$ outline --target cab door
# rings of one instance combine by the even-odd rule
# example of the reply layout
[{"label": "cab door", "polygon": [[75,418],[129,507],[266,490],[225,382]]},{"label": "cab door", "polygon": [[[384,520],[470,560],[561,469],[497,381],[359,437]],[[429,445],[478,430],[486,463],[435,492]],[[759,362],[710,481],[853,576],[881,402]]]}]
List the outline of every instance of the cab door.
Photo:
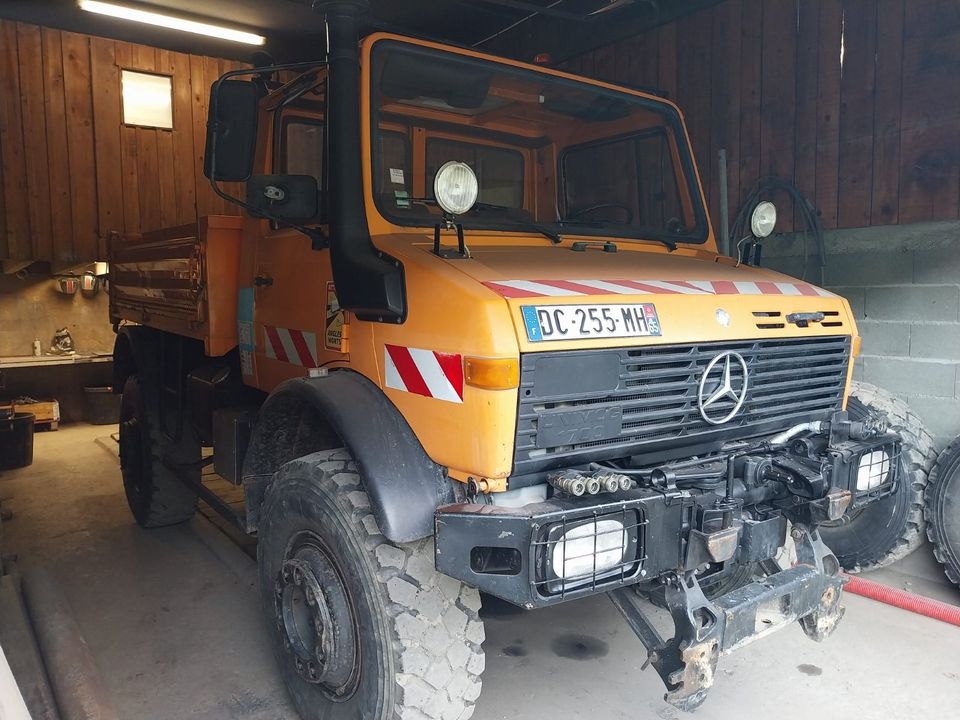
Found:
[{"label": "cab door", "polygon": [[[263,221],[264,231],[258,239],[255,261],[254,303],[255,362],[258,387],[268,391],[284,380],[308,374],[309,370],[343,357],[341,352],[343,315],[337,303],[333,285],[329,250],[314,250],[310,238],[300,232]],[[267,172],[279,175],[312,175],[317,179],[320,190],[320,215],[301,224],[321,225],[327,220],[323,216],[324,119],[318,103],[300,101],[278,112],[273,124],[272,154],[267,161]]]}]

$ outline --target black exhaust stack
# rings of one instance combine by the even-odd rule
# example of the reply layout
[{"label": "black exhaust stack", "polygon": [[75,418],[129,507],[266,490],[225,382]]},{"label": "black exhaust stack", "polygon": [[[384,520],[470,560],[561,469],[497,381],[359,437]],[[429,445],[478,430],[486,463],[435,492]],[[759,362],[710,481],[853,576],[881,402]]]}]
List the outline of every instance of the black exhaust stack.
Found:
[{"label": "black exhaust stack", "polygon": [[330,247],[334,281],[340,305],[364,320],[399,323],[406,318],[404,270],[400,262],[377,249],[371,239],[365,211],[362,175],[361,123],[370,121],[360,118],[360,70],[359,47],[360,15],[368,9],[368,0],[315,1],[314,7],[325,15],[327,24],[329,73],[326,147],[328,162],[328,189],[330,220]]}]

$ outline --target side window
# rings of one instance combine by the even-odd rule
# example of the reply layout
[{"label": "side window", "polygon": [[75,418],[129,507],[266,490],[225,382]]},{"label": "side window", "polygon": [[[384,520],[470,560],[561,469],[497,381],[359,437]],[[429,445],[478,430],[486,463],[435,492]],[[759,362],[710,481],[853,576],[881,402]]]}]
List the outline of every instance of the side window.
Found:
[{"label": "side window", "polygon": [[322,119],[312,118],[288,117],[283,120],[274,172],[291,175],[308,175],[317,179],[320,214],[310,221],[320,225],[325,222],[324,185],[324,124]]},{"label": "side window", "polygon": [[401,209],[409,209],[412,184],[412,175],[410,145],[406,135],[395,131],[381,131],[377,138],[378,148],[379,171],[376,181],[375,192],[379,194],[395,207]]},{"label": "side window", "polygon": [[478,198],[480,202],[512,208],[522,208],[524,201],[524,165],[523,156],[520,152],[509,149],[442,139],[431,139],[427,141],[426,154],[427,195],[433,197],[433,183],[436,173],[443,164],[451,160],[457,160],[467,163],[474,171],[479,181],[479,191]]},{"label": "side window", "polygon": [[323,178],[324,127],[321,120],[291,118],[284,122],[280,151],[280,165],[279,170],[280,174],[311,175],[321,183]]}]

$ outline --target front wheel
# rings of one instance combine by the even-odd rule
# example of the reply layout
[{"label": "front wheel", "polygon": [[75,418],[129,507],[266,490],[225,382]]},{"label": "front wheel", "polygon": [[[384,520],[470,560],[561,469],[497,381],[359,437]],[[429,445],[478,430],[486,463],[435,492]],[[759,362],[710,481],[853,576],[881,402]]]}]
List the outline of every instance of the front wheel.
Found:
[{"label": "front wheel", "polygon": [[406,545],[392,545],[380,532],[352,458],[346,450],[322,451],[284,465],[267,492],[259,530],[258,557],[261,596],[276,657],[292,700],[304,720],[336,717],[381,720],[444,718],[465,720],[471,716],[480,692],[484,636],[478,591],[435,571],[432,537]]}]

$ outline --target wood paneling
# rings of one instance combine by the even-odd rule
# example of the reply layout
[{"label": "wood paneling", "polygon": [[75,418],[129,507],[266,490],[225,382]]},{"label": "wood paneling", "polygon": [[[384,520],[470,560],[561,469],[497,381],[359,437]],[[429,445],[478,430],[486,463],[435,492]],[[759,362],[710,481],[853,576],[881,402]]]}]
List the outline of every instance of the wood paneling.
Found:
[{"label": "wood paneling", "polygon": [[[718,213],[717,150],[727,149],[731,218],[758,178],[771,174],[792,181],[817,208],[827,229],[960,218],[960,4],[954,0],[727,0],[707,10],[571,61],[569,68],[630,85],[651,85],[651,79],[683,108],[715,221]],[[798,218],[784,195],[776,198],[780,211],[779,231],[791,230]]]},{"label": "wood paneling", "polygon": [[[133,235],[167,226],[196,222],[204,214],[236,214],[235,208],[214,195],[201,171],[209,87],[221,72],[238,66],[230,62],[0,20],[0,259],[49,261],[58,269],[104,257],[106,238],[113,231]],[[173,78],[174,130],[131,127],[122,122],[121,69],[130,69],[165,74]]]}]

